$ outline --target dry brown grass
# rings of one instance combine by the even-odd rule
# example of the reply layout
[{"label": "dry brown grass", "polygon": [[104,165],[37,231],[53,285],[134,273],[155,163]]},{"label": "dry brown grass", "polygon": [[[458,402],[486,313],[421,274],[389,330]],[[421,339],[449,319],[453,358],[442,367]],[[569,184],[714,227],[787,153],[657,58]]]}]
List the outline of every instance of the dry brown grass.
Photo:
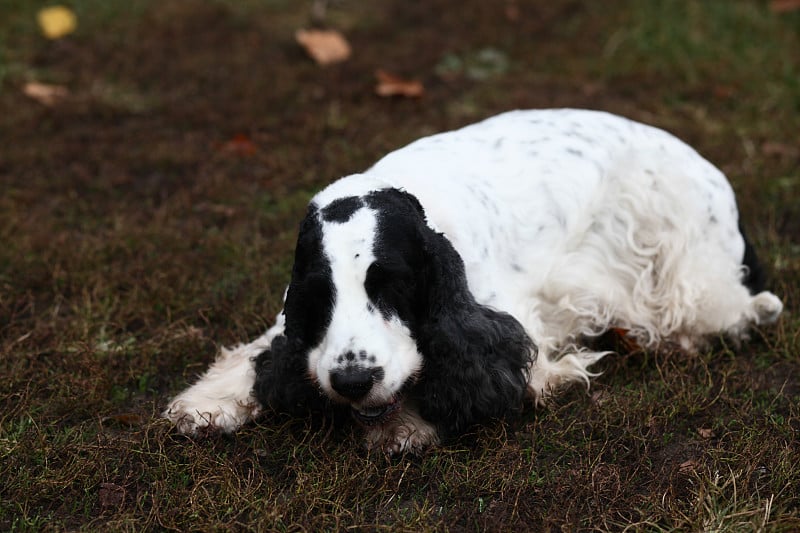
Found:
[{"label": "dry brown grass", "polygon": [[[350,62],[320,69],[293,42],[293,31],[308,20],[307,4],[275,0],[256,2],[184,0],[126,2],[85,0],[74,3],[81,21],[77,35],[47,43],[32,28],[34,1],[0,4],[6,25],[0,28],[0,499],[0,529],[5,530],[440,530],[596,530],[791,531],[800,529],[800,323],[797,318],[800,274],[800,150],[799,13],[770,14],[764,1],[650,2],[512,1],[346,2],[332,9],[328,23],[345,31],[355,50]],[[334,178],[365,167],[385,152],[423,134],[454,127],[508,108],[554,106],[598,107],[666,127],[688,141],[727,172],[739,194],[743,217],[788,308],[783,320],[740,348],[721,345],[698,355],[640,353],[609,357],[591,390],[570,389],[549,406],[430,451],[421,457],[392,460],[364,453],[358,431],[304,420],[267,420],[227,437],[197,442],[178,436],[158,415],[166,400],[206,367],[220,344],[231,344],[258,334],[274,316],[289,270],[295,227],[312,192]],[[427,92],[420,100],[382,99],[372,95],[373,73],[379,67],[423,81]],[[45,107],[23,96],[19,88],[29,79],[65,85],[72,95],[55,107]]]}]

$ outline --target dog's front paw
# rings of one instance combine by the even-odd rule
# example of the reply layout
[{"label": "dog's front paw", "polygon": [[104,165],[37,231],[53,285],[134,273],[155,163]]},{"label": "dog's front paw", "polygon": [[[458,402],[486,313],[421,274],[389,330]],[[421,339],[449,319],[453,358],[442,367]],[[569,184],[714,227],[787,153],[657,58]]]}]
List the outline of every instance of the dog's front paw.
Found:
[{"label": "dog's front paw", "polygon": [[163,417],[171,421],[180,433],[192,436],[204,436],[216,433],[231,433],[248,421],[256,417],[260,411],[260,406],[252,400],[244,401],[230,398],[224,399],[216,399],[197,397],[190,389],[174,399],[163,413]]},{"label": "dog's front paw", "polygon": [[404,410],[394,418],[383,425],[369,429],[366,436],[368,450],[379,449],[390,456],[400,455],[404,453],[419,454],[428,447],[439,443],[438,432],[434,426],[420,417],[419,413],[409,410]]},{"label": "dog's front paw", "polygon": [[255,380],[254,358],[264,349],[263,337],[247,345],[241,345],[231,350],[222,349],[216,360],[199,380],[172,400],[162,415],[174,424],[180,433],[195,436],[221,432],[228,433],[232,432],[259,414],[261,407],[253,396],[253,388]]}]

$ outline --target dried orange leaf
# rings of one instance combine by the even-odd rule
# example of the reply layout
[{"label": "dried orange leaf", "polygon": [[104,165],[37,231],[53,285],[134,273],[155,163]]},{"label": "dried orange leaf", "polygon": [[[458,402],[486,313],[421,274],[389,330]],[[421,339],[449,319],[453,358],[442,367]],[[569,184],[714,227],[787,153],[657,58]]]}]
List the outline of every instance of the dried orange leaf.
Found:
[{"label": "dried orange leaf", "polygon": [[616,338],[621,348],[628,352],[633,352],[640,351],[641,347],[634,338],[628,336],[629,330],[625,328],[611,327],[610,331]]},{"label": "dried orange leaf", "polygon": [[345,38],[340,32],[333,30],[311,30],[299,29],[295,35],[296,41],[301,45],[315,62],[321,65],[326,65],[344,61],[350,57],[351,53],[351,47]]},{"label": "dried orange leaf", "polygon": [[54,105],[68,96],[69,92],[67,88],[62,86],[56,85],[46,84],[35,82],[28,82],[23,87],[22,92],[27,96],[46,106],[50,106]]},{"label": "dried orange leaf", "polygon": [[504,12],[506,19],[510,22],[518,22],[520,18],[520,11],[518,6],[515,0],[510,0],[505,5]]},{"label": "dried orange leaf", "polygon": [[401,78],[384,70],[377,70],[375,74],[377,79],[377,84],[375,88],[376,94],[383,97],[400,96],[411,98],[416,98],[421,97],[424,93],[424,86],[419,80],[409,80]]},{"label": "dried orange leaf", "polygon": [[794,11],[800,9],[800,0],[772,0],[769,5],[770,10],[775,13],[784,13]]},{"label": "dried orange leaf", "polygon": [[41,31],[45,37],[52,40],[57,39],[74,32],[77,27],[77,18],[73,11],[64,6],[58,5],[38,10],[37,16],[37,22]]},{"label": "dried orange leaf", "polygon": [[720,100],[724,100],[729,99],[735,96],[736,92],[735,88],[727,85],[718,84],[712,88],[712,92],[713,96]]},{"label": "dried orange leaf", "polygon": [[245,157],[254,155],[257,151],[257,146],[249,137],[243,134],[236,134],[236,135],[221,145],[221,151],[233,155]]}]

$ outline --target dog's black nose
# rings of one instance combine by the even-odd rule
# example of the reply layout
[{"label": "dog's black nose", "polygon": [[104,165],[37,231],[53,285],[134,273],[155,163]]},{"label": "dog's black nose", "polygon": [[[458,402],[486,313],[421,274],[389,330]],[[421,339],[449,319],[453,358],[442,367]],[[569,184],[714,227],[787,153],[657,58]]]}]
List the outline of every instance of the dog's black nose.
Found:
[{"label": "dog's black nose", "polygon": [[368,394],[375,382],[383,378],[383,370],[381,367],[375,368],[363,368],[354,366],[331,372],[330,377],[331,387],[338,393],[344,397],[351,400],[357,400],[362,398]]}]

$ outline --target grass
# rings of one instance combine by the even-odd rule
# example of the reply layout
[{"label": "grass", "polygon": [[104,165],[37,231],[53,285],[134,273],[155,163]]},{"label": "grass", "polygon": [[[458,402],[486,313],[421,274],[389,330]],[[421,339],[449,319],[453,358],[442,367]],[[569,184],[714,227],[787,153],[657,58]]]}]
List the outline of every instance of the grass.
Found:
[{"label": "grass", "polygon": [[[77,33],[57,42],[44,41],[35,28],[36,1],[0,3],[0,346],[0,530],[62,530],[462,530],[793,531],[800,529],[800,323],[797,318],[800,272],[800,175],[797,168],[800,95],[800,12],[773,14],[764,1],[682,0],[587,2],[381,1],[333,4],[327,22],[346,31],[355,52],[350,62],[324,69],[312,64],[292,41],[294,29],[308,21],[309,6],[302,2],[173,0],[128,2],[87,0],[69,3],[80,17]],[[358,430],[306,420],[264,420],[231,436],[196,442],[177,435],[158,416],[167,399],[203,371],[217,349],[258,335],[272,321],[289,274],[296,225],[311,194],[336,177],[365,168],[383,153],[419,136],[464,124],[512,107],[597,107],[668,128],[726,171],[738,194],[742,217],[788,310],[780,322],[739,347],[720,344],[699,354],[641,353],[608,357],[591,389],[568,389],[549,406],[485,428],[419,456],[392,460],[364,453]],[[420,100],[381,99],[372,94],[373,72],[379,67],[424,81],[427,94]],[[21,95],[23,84],[31,80],[66,85],[71,95],[57,106],[45,107]]]}]

